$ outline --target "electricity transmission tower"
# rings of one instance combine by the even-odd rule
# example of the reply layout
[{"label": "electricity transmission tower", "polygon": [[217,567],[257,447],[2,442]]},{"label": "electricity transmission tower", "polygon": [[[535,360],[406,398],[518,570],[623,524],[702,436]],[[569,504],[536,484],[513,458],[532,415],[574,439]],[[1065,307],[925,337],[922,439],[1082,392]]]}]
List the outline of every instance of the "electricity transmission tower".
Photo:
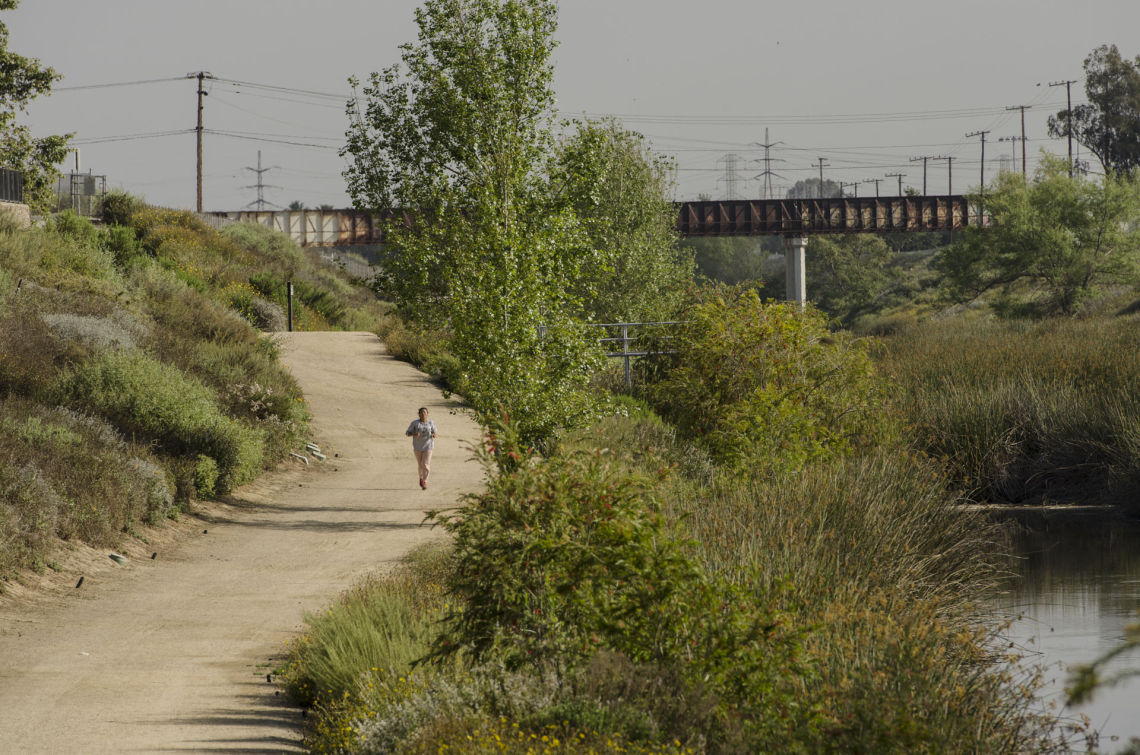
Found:
[{"label": "electricity transmission tower", "polygon": [[753,178],[759,180],[762,177],[764,181],[763,188],[763,199],[773,199],[772,177],[783,179],[784,177],[771,171],[771,162],[784,162],[784,160],[771,158],[769,149],[783,142],[769,142],[769,130],[765,128],[765,139],[763,143],[754,143],[756,146],[764,148],[764,156],[762,159],[764,166],[764,170]]},{"label": "electricity transmission tower", "polygon": [[261,151],[259,149],[258,154],[257,168],[247,166],[244,168],[257,174],[257,184],[242,187],[244,188],[257,190],[257,199],[245,206],[251,207],[256,205],[256,210],[260,211],[264,210],[266,205],[279,206],[264,199],[264,189],[269,188],[281,188],[281,187],[265,184],[263,178],[265,173],[280,166],[274,166],[263,168],[262,163]]},{"label": "electricity transmission tower", "polygon": [[738,189],[739,182],[742,180],[739,174],[740,166],[742,162],[742,158],[738,155],[733,153],[727,153],[717,163],[724,163],[724,176],[718,180],[718,185],[722,180],[725,184],[725,200],[731,200],[741,199]]}]

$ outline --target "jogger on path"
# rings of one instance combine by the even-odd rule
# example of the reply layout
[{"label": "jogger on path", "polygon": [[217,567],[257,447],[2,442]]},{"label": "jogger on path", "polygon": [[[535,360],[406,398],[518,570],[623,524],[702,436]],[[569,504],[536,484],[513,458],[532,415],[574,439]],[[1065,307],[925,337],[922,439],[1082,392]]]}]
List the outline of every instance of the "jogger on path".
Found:
[{"label": "jogger on path", "polygon": [[429,412],[424,406],[418,410],[418,419],[413,421],[409,426],[405,434],[413,438],[413,449],[417,462],[419,474],[419,484],[422,489],[426,489],[430,468],[430,461],[434,447],[434,442],[437,432],[434,422],[428,419]]}]

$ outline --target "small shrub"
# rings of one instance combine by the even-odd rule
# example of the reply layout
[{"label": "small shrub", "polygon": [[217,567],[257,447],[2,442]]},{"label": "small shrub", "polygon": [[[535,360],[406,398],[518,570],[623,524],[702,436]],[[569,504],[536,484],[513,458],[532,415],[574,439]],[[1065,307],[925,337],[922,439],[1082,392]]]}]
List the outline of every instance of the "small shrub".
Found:
[{"label": "small shrub", "polygon": [[58,517],[69,505],[45,477],[39,468],[30,463],[17,467],[0,466],[0,577],[6,576],[13,568],[30,566],[34,559],[45,550],[51,537],[55,534]]},{"label": "small shrub", "polygon": [[447,553],[430,546],[417,549],[389,575],[366,578],[343,594],[325,611],[305,615],[306,632],[291,645],[288,663],[281,673],[281,681],[294,700],[306,706],[320,702],[327,703],[359,693],[362,679],[397,679],[409,672],[413,663],[427,652],[434,634],[434,625],[445,602],[439,573]]},{"label": "small shrub", "polygon": [[250,276],[249,283],[257,293],[270,300],[281,303],[285,303],[287,299],[287,285],[285,281],[272,272],[266,271],[261,271]]},{"label": "small shrub", "polygon": [[255,297],[253,301],[252,324],[263,332],[279,332],[284,331],[288,328],[287,314],[283,308],[277,304],[260,297]]},{"label": "small shrub", "polygon": [[332,292],[317,284],[313,284],[303,280],[299,280],[294,283],[294,291],[299,300],[329,323],[335,325],[340,323],[344,317],[345,307],[341,300]]},{"label": "small shrub", "polygon": [[250,285],[237,282],[231,282],[224,287],[221,292],[222,299],[229,308],[234,311],[251,324],[255,324],[256,318],[255,308],[256,292]]},{"label": "small shrub", "polygon": [[204,454],[198,454],[194,468],[193,484],[198,497],[207,499],[214,497],[217,493],[219,474],[217,462],[212,458]]},{"label": "small shrub", "polygon": [[376,333],[384,340],[387,352],[396,358],[411,363],[440,381],[451,391],[463,393],[462,373],[458,359],[449,351],[450,335],[444,331],[428,329],[415,323],[407,323],[395,315],[387,315]]},{"label": "small shrub", "polygon": [[28,292],[23,292],[6,307],[0,308],[0,391],[27,396],[39,396],[55,379],[58,369],[69,361],[81,359],[82,355],[69,350],[67,344],[55,335],[49,326],[39,316],[40,309],[32,299],[30,286]]},{"label": "small shrub", "polygon": [[134,215],[144,208],[142,201],[125,192],[119,191],[111,191],[104,198],[102,206],[103,218],[104,223],[109,226],[121,226],[126,227],[131,225]]},{"label": "small shrub", "polygon": [[148,523],[155,524],[174,515],[176,511],[174,491],[171,485],[167,472],[152,461],[132,456],[128,461],[128,466],[139,477],[146,492],[146,508],[144,517]]},{"label": "small shrub", "polygon": [[113,255],[115,263],[122,268],[128,267],[145,257],[145,253],[133,229],[127,226],[113,225],[106,229],[103,243],[106,249]]},{"label": "small shrub", "polygon": [[48,228],[58,234],[75,240],[85,245],[91,246],[97,244],[99,233],[89,219],[80,216],[72,210],[65,210],[51,217],[48,223]]},{"label": "small shrub", "polygon": [[42,314],[41,318],[57,336],[66,341],[77,341],[96,352],[114,349],[130,349],[136,347],[136,338],[140,335],[145,335],[145,331],[139,323],[126,317],[101,317],[67,314]]}]

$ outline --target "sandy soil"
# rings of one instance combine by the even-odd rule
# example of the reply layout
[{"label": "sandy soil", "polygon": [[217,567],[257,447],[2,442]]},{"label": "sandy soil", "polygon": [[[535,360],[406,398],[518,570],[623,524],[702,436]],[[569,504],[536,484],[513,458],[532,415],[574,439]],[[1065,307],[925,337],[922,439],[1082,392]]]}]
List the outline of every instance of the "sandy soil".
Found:
[{"label": "sandy soil", "polygon": [[[0,597],[0,753],[201,752],[254,753],[298,751],[302,718],[266,680],[287,642],[301,629],[303,612],[319,610],[364,573],[385,568],[417,544],[442,535],[421,525],[425,509],[450,507],[461,493],[477,489],[482,476],[466,445],[477,440],[479,430],[413,368],[386,355],[381,341],[365,333],[282,333],[283,358],[301,384],[312,408],[314,436],[328,462],[289,466],[239,490],[224,503],[201,507],[193,516],[123,545],[128,563],[118,566],[104,550],[75,548],[60,557],[61,570],[23,587],[10,585]],[[402,435],[420,405],[428,406],[440,431],[429,490],[420,491],[409,440]]]}]

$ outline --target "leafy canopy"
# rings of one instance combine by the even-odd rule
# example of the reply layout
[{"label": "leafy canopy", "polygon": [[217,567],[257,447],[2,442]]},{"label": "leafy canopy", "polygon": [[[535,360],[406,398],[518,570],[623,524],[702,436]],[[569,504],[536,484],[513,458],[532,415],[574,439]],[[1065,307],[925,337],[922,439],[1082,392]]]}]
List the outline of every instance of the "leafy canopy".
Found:
[{"label": "leafy canopy", "polygon": [[671,162],[651,152],[641,134],[623,129],[615,120],[591,121],[575,122],[575,130],[558,145],[551,171],[551,197],[556,206],[574,213],[584,233],[589,248],[582,251],[582,258],[591,260],[578,284],[586,316],[601,322],[664,320],[673,315],[680,304],[681,291],[692,275],[691,255],[677,244],[676,213],[670,198],[673,189]]},{"label": "leafy canopy", "polygon": [[585,386],[593,361],[583,327],[570,315],[581,308],[580,250],[589,247],[572,213],[548,202],[545,156],[551,152],[554,105],[552,55],[557,12],[553,0],[428,0],[416,13],[418,42],[402,46],[402,63],[371,75],[362,103],[349,104],[350,127],[343,154],[351,160],[346,176],[355,205],[364,208],[405,208],[404,222],[390,223],[386,234],[391,253],[381,285],[411,317],[451,331],[465,398],[486,417],[505,407],[530,439],[540,442],[591,414]]},{"label": "leafy canopy", "polygon": [[[36,211],[43,212],[49,208],[52,196],[54,178],[59,175],[56,166],[66,157],[69,135],[33,138],[28,128],[17,123],[17,117],[22,113],[26,113],[28,104],[38,96],[49,92],[53,83],[62,77],[52,69],[42,65],[38,59],[24,57],[8,49],[9,33],[6,25],[0,22],[0,167],[8,167],[24,172],[25,202]],[[0,11],[16,9],[19,0],[0,0]]]},{"label": "leafy canopy", "polygon": [[1011,314],[1058,313],[1073,315],[1099,284],[1132,281],[1135,277],[1140,238],[1135,222],[1140,216],[1140,183],[1126,176],[1108,175],[1100,182],[1069,178],[1065,159],[1044,155],[1041,166],[1028,184],[1016,172],[1001,175],[985,200],[992,219],[988,227],[969,227],[960,241],[945,250],[935,265],[946,277],[952,296],[966,302],[994,290],[1000,294],[996,302],[1000,310]]},{"label": "leafy canopy", "polygon": [[857,316],[874,308],[876,303],[899,277],[898,271],[890,266],[893,256],[892,250],[880,236],[868,234],[851,234],[840,236],[810,236],[807,254],[810,261],[811,291],[813,302],[826,313],[846,323],[853,321]]},{"label": "leafy canopy", "polygon": [[658,379],[649,388],[651,402],[689,436],[699,438],[726,467],[757,478],[800,469],[808,462],[843,456],[858,447],[885,439],[891,431],[880,408],[886,394],[863,345],[841,333],[829,333],[825,319],[816,309],[801,310],[795,303],[763,303],[754,290],[707,289],[685,314],[683,324],[659,347],[649,347],[658,353],[649,367]]},{"label": "leafy canopy", "polygon": [[1084,62],[1088,102],[1060,112],[1049,118],[1048,127],[1051,136],[1061,137],[1070,135],[1070,118],[1072,136],[1096,155],[1106,172],[1127,173],[1140,165],[1140,56],[1131,61],[1121,56],[1115,45],[1102,45],[1091,52]]}]

